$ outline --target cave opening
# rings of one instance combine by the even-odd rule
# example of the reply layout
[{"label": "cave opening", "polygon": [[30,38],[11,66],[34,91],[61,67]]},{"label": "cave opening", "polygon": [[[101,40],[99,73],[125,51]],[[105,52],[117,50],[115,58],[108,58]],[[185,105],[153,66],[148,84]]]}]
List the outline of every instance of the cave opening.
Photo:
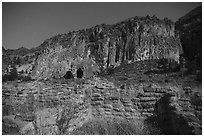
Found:
[{"label": "cave opening", "polygon": [[73,79],[74,77],[71,71],[67,71],[65,75],[63,77],[66,79]]},{"label": "cave opening", "polygon": [[83,71],[80,67],[77,71],[77,78],[82,78],[83,76]]}]

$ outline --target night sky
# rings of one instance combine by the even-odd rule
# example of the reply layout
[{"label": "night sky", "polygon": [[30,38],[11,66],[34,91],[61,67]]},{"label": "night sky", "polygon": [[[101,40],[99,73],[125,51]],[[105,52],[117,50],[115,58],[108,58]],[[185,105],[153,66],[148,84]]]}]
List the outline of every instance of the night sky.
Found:
[{"label": "night sky", "polygon": [[157,2],[152,3],[148,2],[144,3],[140,3],[136,2],[132,3],[98,3],[100,2],[92,3],[69,3],[71,2],[63,3],[30,3],[32,2],[24,3],[7,3],[3,2],[2,5],[2,36],[3,40],[2,45],[7,49],[14,49],[24,46],[22,47],[30,48],[39,46],[44,40],[60,33],[67,33],[67,32],[91,27],[101,23],[109,24],[113,24],[126,19],[130,17],[139,16],[146,16],[147,14],[151,16],[155,14],[158,17],[162,19],[166,17],[170,19],[175,22],[179,18],[183,16],[197,6],[201,5],[201,3],[186,3],[182,2],[180,3],[176,2],[172,3],[155,3]]}]

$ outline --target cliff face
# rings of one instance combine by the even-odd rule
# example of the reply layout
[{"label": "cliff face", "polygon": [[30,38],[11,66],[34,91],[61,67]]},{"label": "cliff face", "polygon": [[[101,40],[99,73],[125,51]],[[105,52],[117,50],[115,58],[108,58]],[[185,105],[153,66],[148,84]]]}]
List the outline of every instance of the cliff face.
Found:
[{"label": "cliff face", "polygon": [[167,19],[161,20],[154,16],[152,17],[146,16],[148,17],[137,17],[128,19],[122,22],[118,23],[114,25],[98,25],[89,29],[72,32],[65,34],[61,34],[51,38],[45,41],[41,46],[44,45],[45,49],[41,55],[37,58],[37,64],[34,69],[32,73],[33,78],[41,79],[50,78],[59,78],[64,76],[67,71],[71,71],[75,78],[78,69],[81,68],[83,71],[83,77],[90,77],[102,71],[111,66],[113,67],[118,66],[123,63],[127,63],[144,60],[155,59],[159,59],[166,58],[170,60],[173,60],[179,63],[179,56],[182,52],[182,48],[178,37],[174,34],[175,28],[174,23]]},{"label": "cliff face", "polygon": [[180,33],[180,37],[184,53],[188,60],[193,61],[196,63],[197,67],[196,69],[201,69],[202,63],[202,6],[199,6],[188,13],[184,16],[179,19],[176,23],[176,28]]}]

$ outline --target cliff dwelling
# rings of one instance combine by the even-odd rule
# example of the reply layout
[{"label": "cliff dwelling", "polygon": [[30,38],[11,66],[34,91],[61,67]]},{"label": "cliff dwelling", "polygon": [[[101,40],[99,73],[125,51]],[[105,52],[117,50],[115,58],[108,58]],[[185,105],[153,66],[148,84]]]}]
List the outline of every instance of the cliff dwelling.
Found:
[{"label": "cliff dwelling", "polygon": [[77,71],[77,78],[82,78],[83,76],[83,71],[80,67]]},{"label": "cliff dwelling", "polygon": [[66,79],[73,79],[74,77],[71,71],[67,71],[65,75],[63,77]]}]

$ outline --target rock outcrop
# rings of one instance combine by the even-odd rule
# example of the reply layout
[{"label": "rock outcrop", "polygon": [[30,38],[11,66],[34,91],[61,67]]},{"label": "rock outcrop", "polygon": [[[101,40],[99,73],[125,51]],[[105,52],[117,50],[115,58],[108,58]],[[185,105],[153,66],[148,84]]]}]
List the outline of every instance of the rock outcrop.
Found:
[{"label": "rock outcrop", "polygon": [[182,49],[179,38],[175,33],[175,27],[174,23],[167,19],[161,20],[154,16],[150,17],[149,16],[145,17],[136,17],[128,19],[122,22],[118,23],[114,25],[98,25],[89,29],[83,30],[75,31],[65,34],[60,34],[45,41],[40,47],[45,47],[42,54],[38,58],[34,69],[32,73],[32,77],[36,79],[59,78],[63,77],[68,71],[71,71],[74,77],[77,77],[77,70],[80,69],[83,71],[83,77],[90,77],[95,75],[105,70],[111,66],[114,67],[118,66],[124,63],[128,63],[143,60],[156,59],[160,59],[164,58],[175,61],[179,63],[179,55],[182,54]]},{"label": "rock outcrop", "polygon": [[[4,102],[3,113],[4,126],[8,128],[12,124],[8,124],[5,122],[9,120],[13,123],[17,124],[22,135],[23,134],[59,134],[59,126],[57,118],[61,113],[63,109],[63,105],[69,109],[66,102],[70,101],[77,106],[73,115],[71,116],[65,115],[65,118],[73,118],[69,121],[69,125],[65,129],[65,134],[68,134],[74,130],[79,128],[84,124],[94,119],[104,118],[108,120],[116,118],[129,121],[137,119],[151,119],[152,116],[154,121],[155,122],[159,123],[162,129],[164,134],[201,134],[202,127],[201,126],[201,119],[197,115],[196,106],[193,106],[189,97],[184,97],[179,93],[183,90],[173,86],[164,86],[153,84],[136,84],[128,89],[123,89],[116,87],[113,83],[101,78],[95,78],[85,81],[80,84],[76,84],[74,81],[59,83],[59,81],[51,83],[49,81],[45,82],[37,81],[19,84],[18,87],[9,88],[3,90],[3,98]],[[188,88],[188,92],[190,92],[192,88]],[[199,110],[200,115],[202,110]]]},{"label": "rock outcrop", "polygon": [[[114,69],[115,73],[108,75],[86,79],[69,79],[65,80],[61,79],[28,81],[24,82],[17,81],[7,82],[3,83],[2,90],[2,109],[4,133],[19,132],[22,134],[59,134],[59,129],[62,132],[60,134],[69,134],[73,131],[81,131],[81,127],[90,124],[88,123],[97,119],[103,119],[110,122],[113,120],[126,122],[124,121],[131,121],[136,123],[140,120],[145,120],[144,125],[147,120],[147,125],[153,124],[153,127],[162,129],[162,133],[158,134],[201,134],[202,128],[202,89],[198,90],[189,85],[195,84],[194,77],[192,75],[184,77],[178,72],[173,72],[165,73],[158,70],[157,60],[148,60],[122,65]],[[64,119],[69,119],[72,118],[67,126],[67,127],[62,128]],[[76,106],[75,111],[69,111],[70,106]],[[90,130],[90,128],[83,127],[82,131]],[[74,115],[68,115],[67,112],[74,112]],[[16,119],[12,119],[15,114]],[[95,132],[95,127],[91,130]],[[151,71],[151,73],[145,73]]]},{"label": "rock outcrop", "polygon": [[40,48],[43,48],[39,46],[39,47],[34,48],[30,49],[24,48],[23,47],[16,49],[4,49],[6,48],[2,47],[2,75],[5,80],[3,81],[7,81],[10,79],[6,78],[9,74],[10,76],[10,70],[14,68],[15,69],[16,69],[19,76],[22,75],[26,76],[30,75],[33,69],[36,64],[35,65],[36,60],[41,53],[40,53],[42,49]]},{"label": "rock outcrop", "polygon": [[192,69],[192,64],[196,64],[195,65],[193,69],[195,70],[197,69],[201,70],[202,68],[202,6],[199,6],[191,11],[187,14],[179,19],[176,23],[176,30],[178,30],[180,34],[179,33],[183,49],[185,57],[191,62],[190,65]]}]

